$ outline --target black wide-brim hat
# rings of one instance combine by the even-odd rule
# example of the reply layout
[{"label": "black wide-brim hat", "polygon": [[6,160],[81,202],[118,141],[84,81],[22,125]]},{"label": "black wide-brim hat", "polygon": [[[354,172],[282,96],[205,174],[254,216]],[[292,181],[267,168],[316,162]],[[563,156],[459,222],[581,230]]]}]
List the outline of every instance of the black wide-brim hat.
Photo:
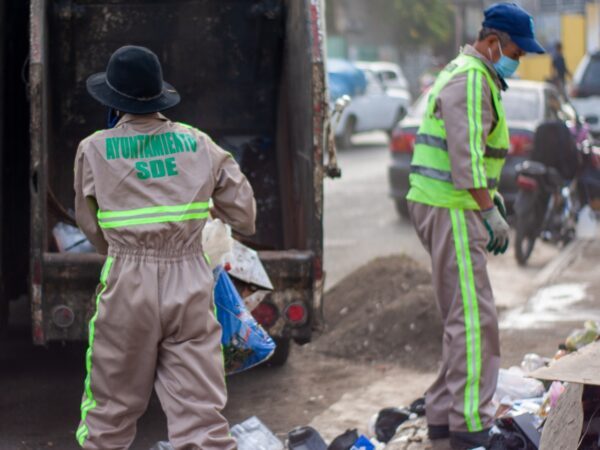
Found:
[{"label": "black wide-brim hat", "polygon": [[102,104],[125,113],[144,114],[163,111],[177,105],[180,101],[180,96],[173,86],[163,80],[162,68],[157,56],[150,50],[144,47],[136,46],[124,46],[114,52],[109,61],[106,72],[94,74],[88,78],[86,84],[87,90],[92,97]]}]

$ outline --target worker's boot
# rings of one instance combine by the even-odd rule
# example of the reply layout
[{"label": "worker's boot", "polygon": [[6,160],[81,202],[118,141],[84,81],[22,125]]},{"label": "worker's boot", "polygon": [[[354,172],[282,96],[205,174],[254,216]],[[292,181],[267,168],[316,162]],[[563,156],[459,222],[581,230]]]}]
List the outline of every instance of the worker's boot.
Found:
[{"label": "worker's boot", "polygon": [[452,450],[469,450],[481,447],[485,448],[489,445],[490,437],[490,428],[479,432],[450,432],[450,445]]},{"label": "worker's boot", "polygon": [[435,440],[448,439],[450,435],[449,426],[447,425],[428,425],[428,436],[431,441]]}]

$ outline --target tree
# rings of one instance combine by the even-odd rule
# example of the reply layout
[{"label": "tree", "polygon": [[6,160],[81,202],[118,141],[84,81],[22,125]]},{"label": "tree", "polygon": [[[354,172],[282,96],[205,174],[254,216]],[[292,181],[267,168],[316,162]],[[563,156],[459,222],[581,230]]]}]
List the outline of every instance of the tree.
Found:
[{"label": "tree", "polygon": [[396,24],[396,30],[399,41],[405,46],[414,47],[427,46],[435,49],[445,47],[452,42],[454,27],[454,13],[451,3],[447,0],[376,0],[388,5],[385,17]]}]

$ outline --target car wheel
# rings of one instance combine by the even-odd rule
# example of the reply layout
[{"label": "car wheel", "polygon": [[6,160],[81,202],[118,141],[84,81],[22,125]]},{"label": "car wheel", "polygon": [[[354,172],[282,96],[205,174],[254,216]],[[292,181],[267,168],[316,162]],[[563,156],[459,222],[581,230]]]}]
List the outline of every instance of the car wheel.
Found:
[{"label": "car wheel", "polygon": [[272,367],[280,367],[286,364],[289,356],[291,344],[290,338],[274,337],[273,339],[276,345],[276,348],[274,353],[270,359],[266,361],[265,365]]},{"label": "car wheel", "polygon": [[340,137],[339,138],[339,144],[340,148],[352,148],[352,137],[355,133],[356,127],[356,119],[353,115],[347,118],[345,123],[344,128]]},{"label": "car wheel", "polygon": [[395,204],[396,210],[399,216],[403,219],[409,219],[410,217],[408,207],[408,203],[406,199],[397,199],[396,201],[395,199]]}]

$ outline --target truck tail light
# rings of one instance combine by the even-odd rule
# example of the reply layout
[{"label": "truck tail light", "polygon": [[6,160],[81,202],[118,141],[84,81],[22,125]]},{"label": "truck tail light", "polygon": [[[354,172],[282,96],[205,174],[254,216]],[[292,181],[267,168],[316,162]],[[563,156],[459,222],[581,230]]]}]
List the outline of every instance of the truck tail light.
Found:
[{"label": "truck tail light", "polygon": [[297,302],[299,303],[293,303],[288,306],[285,311],[285,316],[288,321],[293,325],[301,325],[307,322],[307,312],[304,304]]},{"label": "truck tail light", "polygon": [[279,312],[275,305],[267,301],[263,301],[252,311],[252,315],[260,325],[267,329],[273,326],[279,317]]},{"label": "truck tail light", "polygon": [[523,175],[519,175],[517,178],[517,184],[519,188],[525,191],[534,191],[538,189],[538,183],[536,179]]},{"label": "truck tail light", "polygon": [[416,137],[416,133],[405,130],[396,127],[392,133],[392,137],[390,143],[390,151],[393,153],[412,153],[414,150],[414,146]]},{"label": "truck tail light", "polygon": [[510,146],[509,155],[516,156],[526,156],[530,153],[533,148],[533,135],[528,133],[526,134],[515,134],[511,135],[510,140]]}]

